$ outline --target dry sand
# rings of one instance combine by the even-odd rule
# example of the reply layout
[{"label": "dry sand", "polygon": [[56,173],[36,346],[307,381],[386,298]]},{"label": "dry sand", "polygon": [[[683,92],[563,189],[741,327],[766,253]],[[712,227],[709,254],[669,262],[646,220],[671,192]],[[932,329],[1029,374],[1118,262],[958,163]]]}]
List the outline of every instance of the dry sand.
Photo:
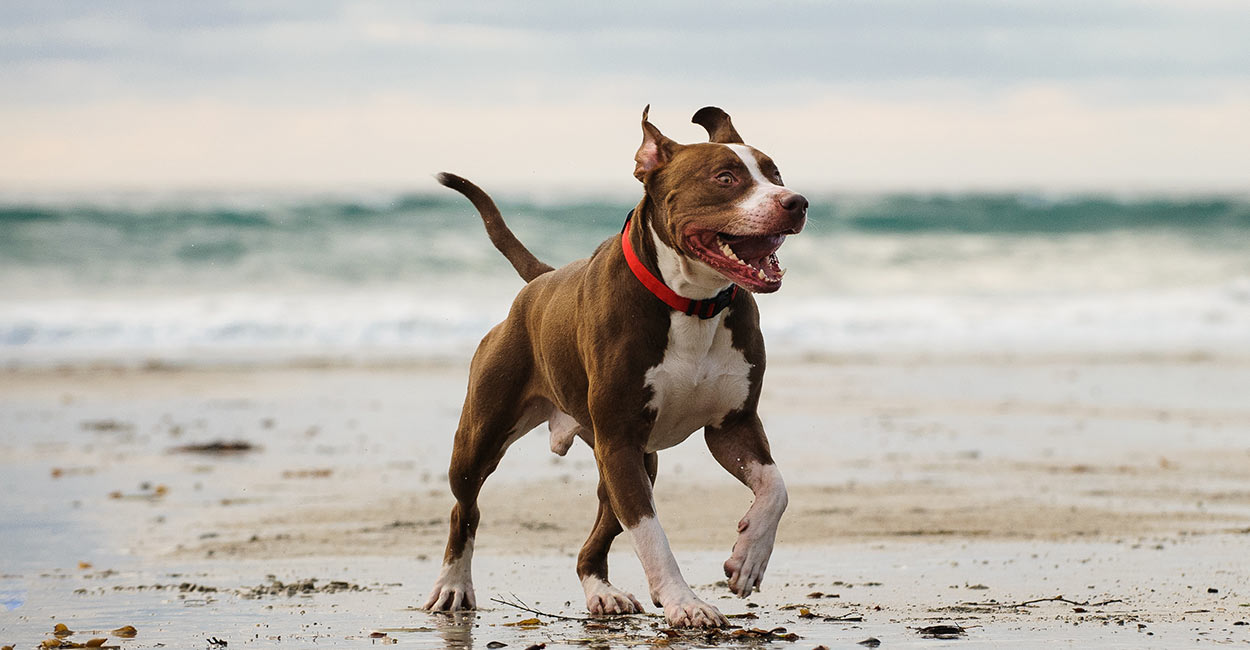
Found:
[{"label": "dry sand", "polygon": [[[698,589],[746,629],[787,627],[772,642],[794,647],[851,646],[872,636],[886,647],[924,645],[1177,647],[1250,641],[1250,366],[1239,359],[1073,357],[819,360],[773,364],[761,409],[792,496],[763,592],[745,601],[727,596],[718,573],[751,495],[714,464],[697,436],[661,455],[657,507],[687,577]],[[443,476],[464,383],[463,367],[21,372],[0,375],[0,447],[4,481],[0,643],[29,648],[48,636],[56,622],[103,635],[126,623],[141,630],[122,647],[204,647],[210,637],[241,645],[335,644],[526,645],[737,645],[763,642],[748,636],[668,636],[655,616],[592,623],[539,616],[538,626],[507,626],[532,615],[490,599],[517,597],[545,613],[584,617],[572,562],[594,516],[594,469],[588,450],[579,445],[564,459],[547,453],[544,427],[517,443],[484,491],[475,578],[482,611],[471,617],[415,612],[438,568],[450,504]],[[615,582],[645,596],[642,574],[624,536],[610,559]],[[229,454],[177,452],[182,445],[238,440],[256,449]],[[959,625],[965,633],[947,642],[920,636],[919,629],[936,624]]]}]

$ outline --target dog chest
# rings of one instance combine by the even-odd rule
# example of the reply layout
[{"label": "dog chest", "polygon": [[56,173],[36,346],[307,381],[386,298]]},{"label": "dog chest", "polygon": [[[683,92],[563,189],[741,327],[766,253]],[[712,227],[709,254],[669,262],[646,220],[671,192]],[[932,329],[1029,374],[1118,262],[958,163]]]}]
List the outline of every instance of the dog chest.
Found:
[{"label": "dog chest", "polygon": [[732,334],[721,318],[702,320],[674,312],[671,316],[667,345],[661,362],[647,371],[644,383],[654,392],[648,406],[656,412],[655,423],[648,437],[647,451],[655,451],[674,446],[702,427],[719,425],[726,414],[743,406],[749,394],[749,372],[751,367],[740,350],[732,346]]}]

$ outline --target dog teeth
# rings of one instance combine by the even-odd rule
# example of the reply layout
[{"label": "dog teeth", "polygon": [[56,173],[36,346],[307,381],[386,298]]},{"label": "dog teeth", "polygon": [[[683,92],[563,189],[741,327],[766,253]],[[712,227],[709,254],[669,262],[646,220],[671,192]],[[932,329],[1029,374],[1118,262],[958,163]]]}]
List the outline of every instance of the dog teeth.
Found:
[{"label": "dog teeth", "polygon": [[727,243],[722,240],[720,242],[720,251],[729,259],[736,261],[740,264],[745,264],[735,253]]},{"label": "dog teeth", "polygon": [[[785,275],[786,270],[780,268],[775,253],[759,260],[758,264],[746,261],[740,258],[724,240],[718,240],[719,249],[725,258],[735,261],[740,266],[745,267],[744,272],[754,271],[753,276],[765,282],[779,280]],[[776,273],[761,267],[778,268]]]}]

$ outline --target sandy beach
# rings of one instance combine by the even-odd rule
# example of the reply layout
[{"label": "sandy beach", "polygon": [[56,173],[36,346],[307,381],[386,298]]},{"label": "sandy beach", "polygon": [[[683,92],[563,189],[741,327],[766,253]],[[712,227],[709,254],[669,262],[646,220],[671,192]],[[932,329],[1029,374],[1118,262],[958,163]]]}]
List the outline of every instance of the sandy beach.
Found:
[{"label": "sandy beach", "polygon": [[[403,644],[429,647],[628,646],[632,645],[846,647],[875,638],[885,647],[1089,647],[1167,647],[1250,642],[1250,406],[1250,360],[1232,358],[1072,356],[818,359],[773,363],[760,408],[792,495],[763,591],[744,600],[729,596],[719,572],[751,494],[716,466],[697,436],[661,455],[657,507],[687,579],[741,627],[713,635],[668,631],[656,615],[587,621],[573,560],[594,516],[594,466],[588,449],[580,445],[562,459],[548,452],[545,426],[518,442],[484,490],[475,579],[481,609],[474,615],[433,615],[416,610],[438,569],[451,500],[443,478],[466,375],[459,364],[362,367],[23,371],[0,375],[0,445],[4,460],[0,643],[31,648],[61,623],[78,632],[69,641],[105,636],[123,647],[206,647],[212,638],[238,646]],[[621,537],[610,560],[615,583],[645,597],[645,583],[627,538]],[[136,638],[120,640],[109,633],[126,624],[138,628]],[[934,625],[953,626],[946,640],[921,634]]]},{"label": "sandy beach", "polygon": [[[647,2],[58,2],[11,0],[0,4],[0,558],[0,650],[414,646],[433,649],[676,648],[1250,648],[1250,15],[1244,2]],[[478,610],[451,614],[420,611],[440,571],[453,500],[446,476],[472,356],[490,330],[511,317],[542,343],[541,365],[578,357],[599,407],[601,370],[645,371],[664,421],[682,400],[705,409],[757,406],[790,498],[759,593],[734,597],[722,572],[753,496],[715,461],[699,433],[660,454],[654,505],[685,581],[733,624],[718,630],[671,630],[652,599],[629,536],[619,536],[609,555],[611,582],[646,606],[639,615],[590,617],[574,567],[596,515],[597,464],[585,443],[555,456],[545,424],[513,444],[482,492],[472,571]],[[680,300],[665,344],[662,315],[616,256],[625,225],[653,279],[691,300],[739,288],[708,348],[686,345]],[[761,388],[750,321],[756,312],[769,363]],[[550,337],[553,318],[577,331],[575,351]],[[593,273],[538,275],[597,255]],[[660,536],[648,525],[638,545],[652,559]],[[541,317],[520,313],[544,300],[559,301]]]}]

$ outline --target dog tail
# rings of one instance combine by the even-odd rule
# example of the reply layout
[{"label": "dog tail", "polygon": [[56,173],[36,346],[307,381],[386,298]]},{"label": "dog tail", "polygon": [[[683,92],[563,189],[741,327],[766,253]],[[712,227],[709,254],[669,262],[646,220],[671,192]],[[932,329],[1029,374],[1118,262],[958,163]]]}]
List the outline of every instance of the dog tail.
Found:
[{"label": "dog tail", "polygon": [[466,179],[444,171],[436,176],[439,183],[460,193],[470,200],[478,211],[484,223],[488,235],[494,245],[512,265],[521,277],[528,282],[554,268],[536,258],[515,236],[505,223],[495,203],[484,191]]}]

